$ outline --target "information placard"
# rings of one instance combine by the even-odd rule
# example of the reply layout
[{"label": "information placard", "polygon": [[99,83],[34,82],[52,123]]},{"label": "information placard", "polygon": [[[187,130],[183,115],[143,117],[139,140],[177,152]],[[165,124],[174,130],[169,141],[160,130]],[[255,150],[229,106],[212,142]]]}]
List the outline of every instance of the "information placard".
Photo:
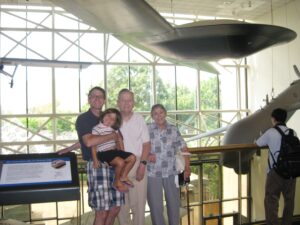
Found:
[{"label": "information placard", "polygon": [[[20,195],[29,203],[40,202],[45,202],[45,199],[56,201],[71,200],[70,198],[78,199],[79,193],[79,182],[77,168],[77,159],[75,153],[70,153],[62,155],[59,155],[55,153],[48,153],[44,154],[29,154],[7,155],[0,155],[0,204],[4,205],[7,204],[14,204],[11,202],[19,202],[14,196],[12,200],[7,200],[9,195],[17,196]],[[63,193],[72,190],[70,193]],[[73,192],[76,196],[72,196]],[[20,201],[24,203],[24,200]]]}]

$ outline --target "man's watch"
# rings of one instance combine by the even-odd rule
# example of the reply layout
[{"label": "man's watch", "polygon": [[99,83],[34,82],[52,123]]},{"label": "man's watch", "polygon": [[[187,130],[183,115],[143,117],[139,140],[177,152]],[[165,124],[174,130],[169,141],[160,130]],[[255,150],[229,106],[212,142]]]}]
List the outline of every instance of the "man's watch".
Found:
[{"label": "man's watch", "polygon": [[139,162],[143,164],[146,165],[147,165],[147,161],[146,160],[143,160]]}]

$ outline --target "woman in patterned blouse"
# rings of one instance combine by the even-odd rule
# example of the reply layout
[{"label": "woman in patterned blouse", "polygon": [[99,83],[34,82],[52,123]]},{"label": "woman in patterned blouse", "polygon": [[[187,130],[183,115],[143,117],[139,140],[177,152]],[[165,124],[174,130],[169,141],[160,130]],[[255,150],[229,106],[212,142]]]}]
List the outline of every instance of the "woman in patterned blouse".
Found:
[{"label": "woman in patterned blouse", "polygon": [[[151,115],[154,122],[148,125],[151,144],[151,152],[148,159],[148,166],[147,164],[148,175],[147,198],[151,213],[151,217],[153,225],[165,225],[163,213],[164,208],[163,203],[163,189],[165,197],[169,225],[179,225],[180,219],[179,211],[180,205],[180,196],[178,181],[178,173],[176,170],[176,160],[175,156],[178,150],[187,153],[188,151],[186,144],[181,135],[177,127],[168,123],[166,120],[167,112],[164,106],[160,104],[152,105]],[[185,155],[185,162],[184,179],[187,179],[190,175],[190,168],[189,157]]]}]

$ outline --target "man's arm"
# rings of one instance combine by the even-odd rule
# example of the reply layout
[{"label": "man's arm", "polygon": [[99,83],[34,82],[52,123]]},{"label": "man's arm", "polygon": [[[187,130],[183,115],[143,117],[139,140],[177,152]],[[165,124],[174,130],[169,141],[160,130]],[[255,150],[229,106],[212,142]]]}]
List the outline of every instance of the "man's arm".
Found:
[{"label": "man's arm", "polygon": [[[144,143],[143,144],[142,154],[141,157],[140,162],[142,161],[146,161],[146,163],[151,149],[151,147],[150,142],[146,142]],[[140,163],[138,168],[137,171],[136,176],[136,180],[139,181],[143,179],[145,174],[146,166],[145,164],[141,163]]]},{"label": "man's arm", "polygon": [[95,146],[92,147],[92,152],[93,166],[95,168],[99,168],[101,164],[100,163],[100,162],[97,157],[97,147]]},{"label": "man's arm", "polygon": [[[114,131],[113,133],[106,135],[101,135],[87,134],[82,137],[83,139],[84,144],[88,147],[96,146],[96,145],[109,141],[113,139],[117,140],[117,135]],[[72,145],[56,152],[60,155],[82,148],[80,142],[77,142]]]},{"label": "man's arm", "polygon": [[145,142],[147,143],[143,143],[143,148],[141,158],[140,160],[143,161],[147,161],[151,148],[150,142]]},{"label": "man's arm", "polygon": [[65,148],[58,151],[56,152],[60,155],[70,152],[74,150],[80,149],[81,145],[80,146],[80,142],[78,142],[74,143],[74,144],[70,146]]},{"label": "man's arm", "polygon": [[83,141],[86,146],[90,148],[97,145],[111,140],[116,140],[116,142],[118,137],[115,131],[110,134],[104,135],[97,135],[89,133],[90,134],[85,134],[82,138]]}]

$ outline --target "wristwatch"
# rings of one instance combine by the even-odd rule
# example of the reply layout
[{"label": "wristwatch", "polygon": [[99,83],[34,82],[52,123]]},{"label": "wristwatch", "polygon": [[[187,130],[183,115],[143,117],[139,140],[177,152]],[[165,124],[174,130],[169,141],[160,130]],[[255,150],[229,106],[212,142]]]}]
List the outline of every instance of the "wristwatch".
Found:
[{"label": "wristwatch", "polygon": [[143,164],[146,165],[147,165],[147,161],[146,160],[143,160],[139,162]]}]

